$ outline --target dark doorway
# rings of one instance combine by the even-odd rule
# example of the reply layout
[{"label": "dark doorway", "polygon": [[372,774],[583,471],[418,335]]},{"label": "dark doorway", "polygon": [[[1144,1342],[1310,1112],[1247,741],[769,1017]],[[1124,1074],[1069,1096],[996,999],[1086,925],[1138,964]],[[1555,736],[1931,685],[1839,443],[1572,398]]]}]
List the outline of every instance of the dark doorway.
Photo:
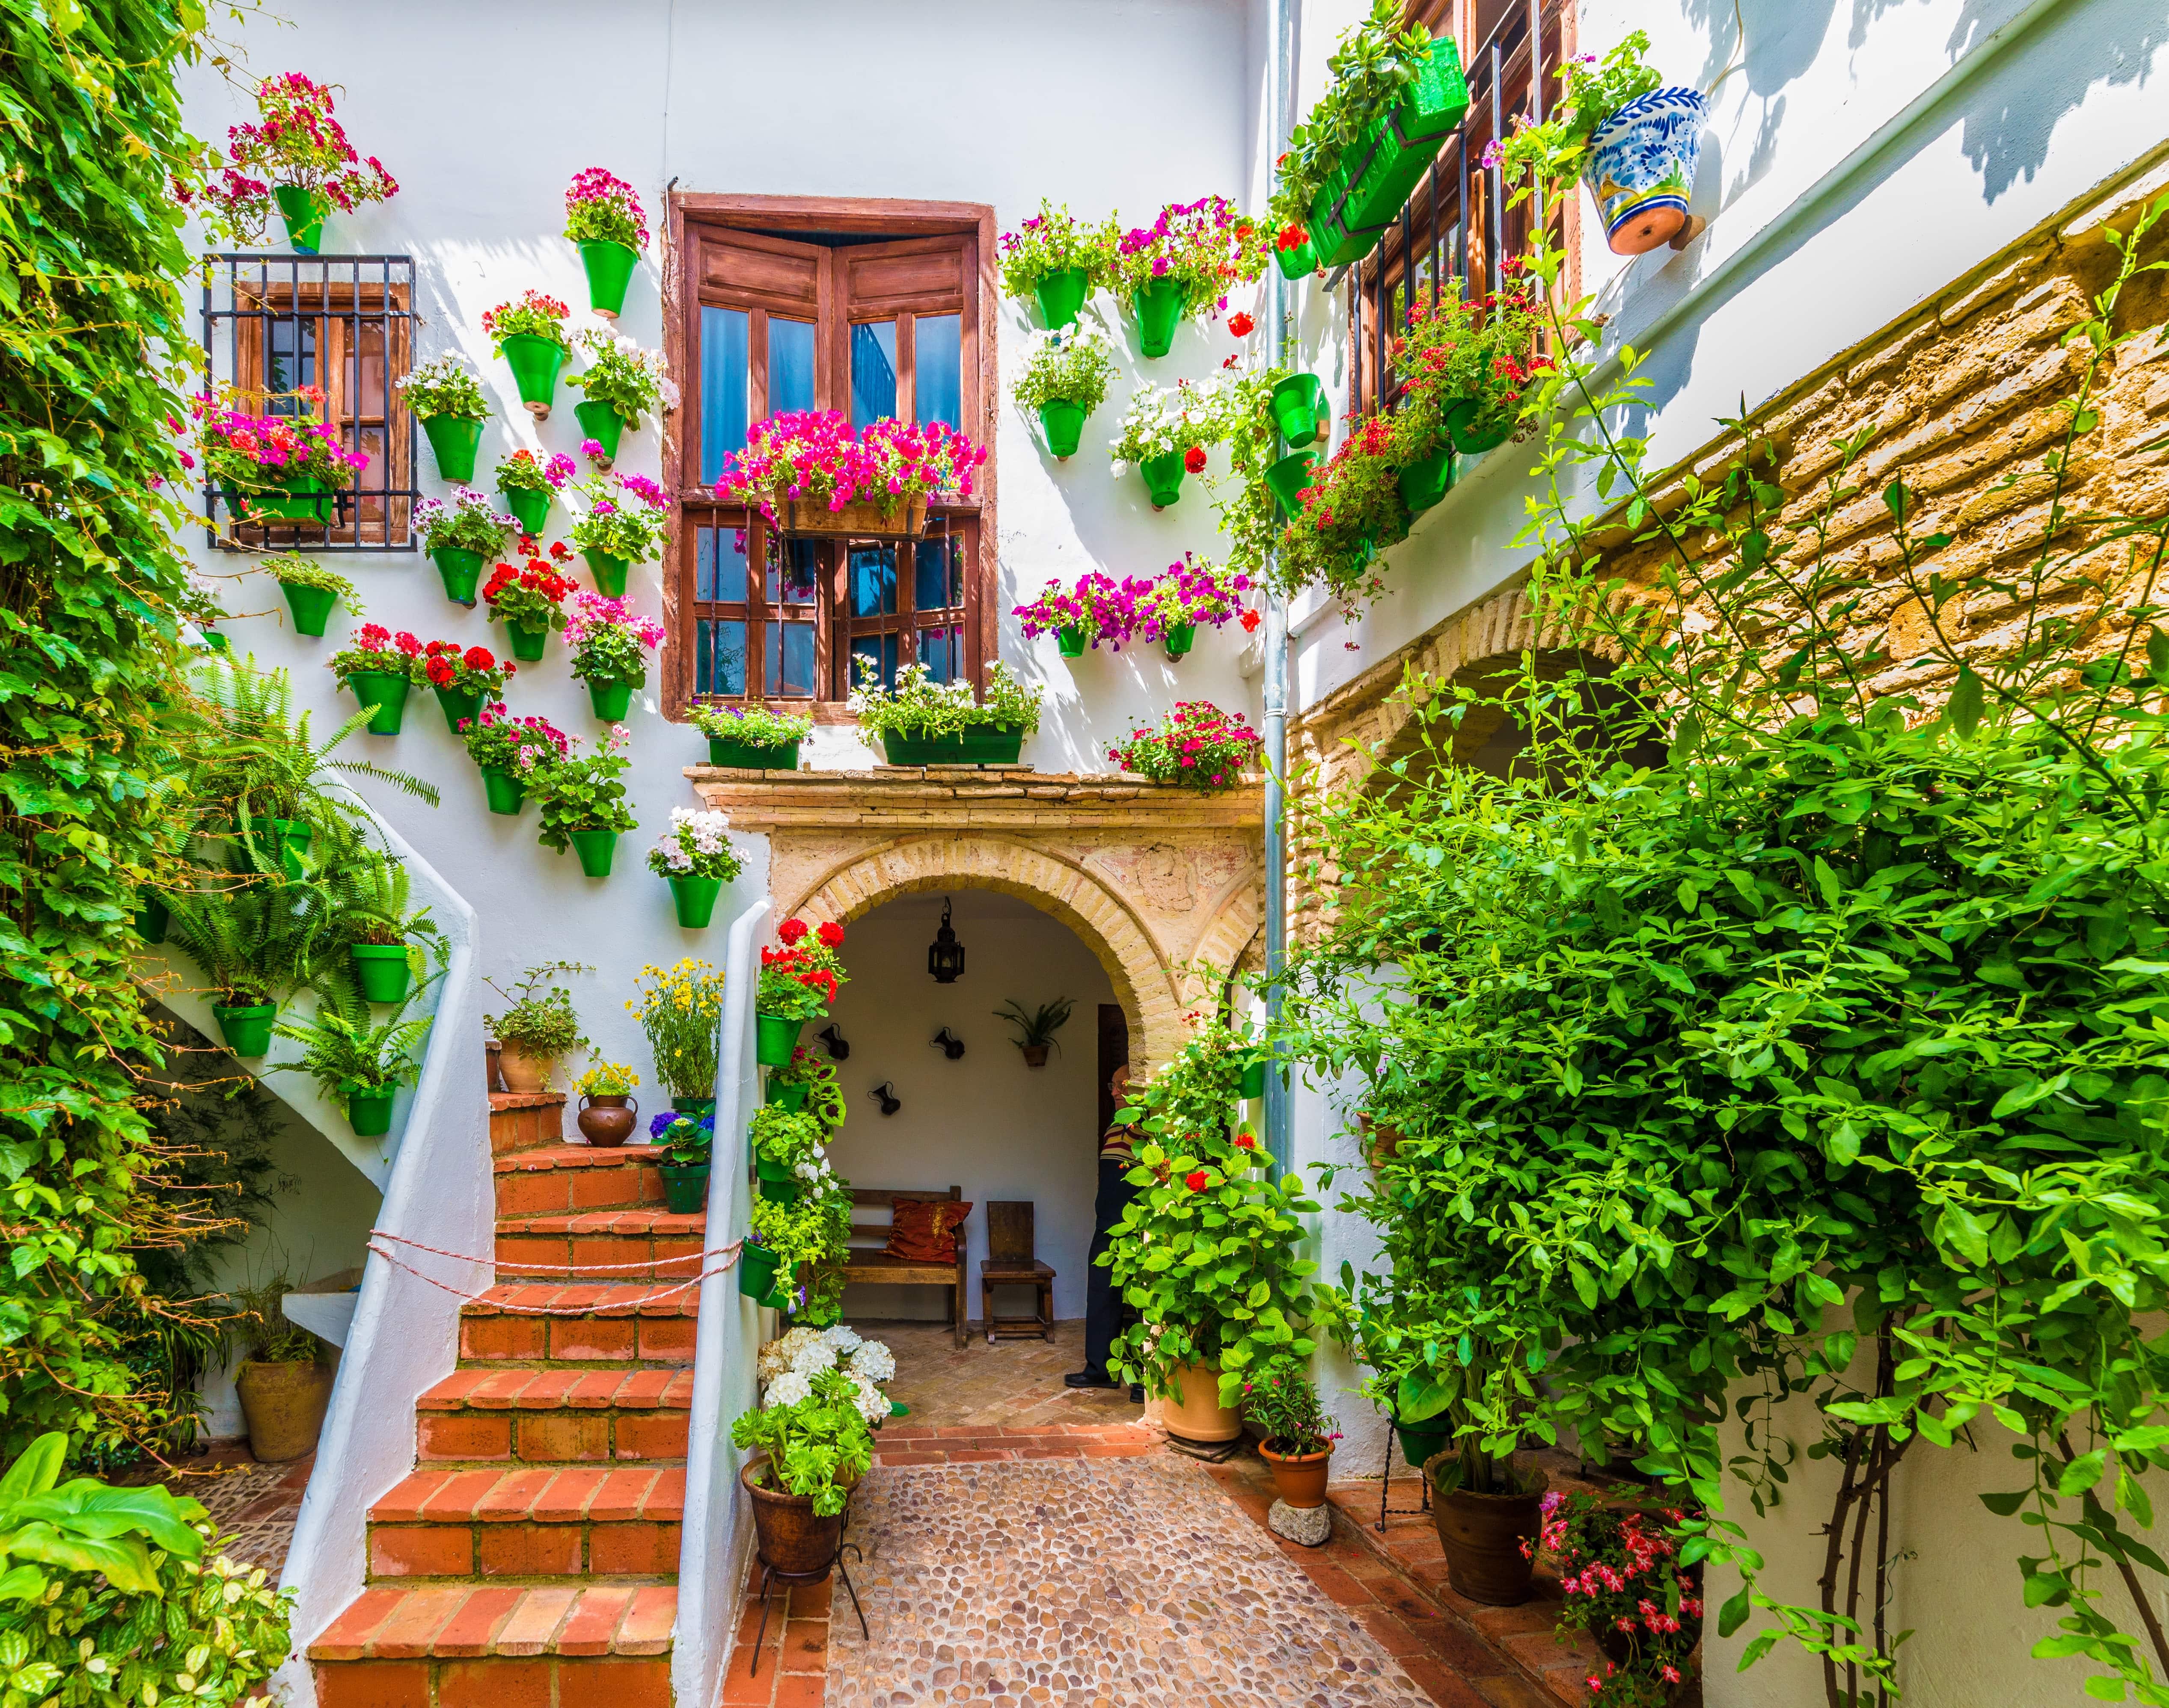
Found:
[{"label": "dark doorway", "polygon": [[1116,1070],[1129,1062],[1129,1047],[1127,1024],[1122,1007],[1115,1003],[1098,1004],[1098,1069],[1100,1130],[1103,1134],[1114,1123],[1116,1102],[1107,1087]]}]

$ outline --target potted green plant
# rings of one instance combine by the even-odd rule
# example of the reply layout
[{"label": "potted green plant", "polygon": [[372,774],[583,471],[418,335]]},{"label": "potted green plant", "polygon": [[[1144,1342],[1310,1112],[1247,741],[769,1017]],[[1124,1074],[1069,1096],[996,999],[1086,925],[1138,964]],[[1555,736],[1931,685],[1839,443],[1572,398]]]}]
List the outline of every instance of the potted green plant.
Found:
[{"label": "potted green plant", "polygon": [[654,482],[637,473],[589,478],[577,487],[588,503],[570,529],[571,543],[583,553],[600,593],[614,599],[624,595],[629,566],[657,557],[665,538],[669,506],[666,496]]},{"label": "potted green plant", "polygon": [[1037,345],[1013,391],[1020,405],[1037,411],[1048,451],[1058,460],[1066,460],[1078,450],[1085,419],[1101,405],[1114,373],[1111,345],[1103,335],[1090,331],[1050,333]]},{"label": "potted green plant", "polygon": [[621,721],[628,713],[632,694],[647,682],[642,648],[653,651],[665,636],[662,625],[637,613],[626,600],[582,591],[573,593],[565,631],[571,654],[571,675],[586,683],[594,715],[607,723]]},{"label": "potted green plant", "polygon": [[1199,625],[1219,627],[1246,615],[1243,601],[1252,584],[1249,575],[1197,559],[1189,551],[1138,592],[1132,604],[1138,632],[1145,641],[1161,641],[1170,660],[1180,659],[1191,649]]},{"label": "potted green plant", "polygon": [[284,523],[322,528],[334,519],[338,492],[349,486],[369,459],[343,446],[338,428],[323,419],[323,392],[308,386],[280,398],[287,407],[279,413],[259,415],[234,405],[239,395],[227,386],[214,396],[192,399],[207,474],[222,494],[229,514],[236,521],[253,524]]},{"label": "potted green plant", "polygon": [[755,1112],[748,1133],[761,1198],[775,1204],[791,1205],[800,1200],[802,1184],[814,1183],[825,1177],[825,1168],[808,1168],[802,1181],[801,1167],[822,1161],[829,1131],[814,1114],[770,1102]]},{"label": "potted green plant", "polygon": [[850,1253],[851,1200],[845,1184],[823,1166],[816,1178],[801,1177],[798,1194],[789,1203],[758,1196],[749,1209],[749,1227],[763,1248],[775,1254],[778,1267],[776,1289],[787,1301],[782,1307],[794,1319],[821,1327],[837,1319]]},{"label": "potted green plant", "polygon": [[1605,1671],[1598,1683],[1602,1700],[1625,1702],[1631,1708],[1665,1708],[1696,1673],[1695,1654],[1703,1627],[1703,1567],[1681,1560],[1687,1512],[1660,1500],[1617,1500],[1584,1489],[1548,1493],[1542,1498],[1543,1526],[1533,1549],[1551,1561],[1563,1592],[1556,1631],[1587,1631],[1607,1656]]},{"label": "potted green plant", "polygon": [[598,166],[583,170],[573,178],[565,194],[565,237],[578,247],[589,286],[591,311],[613,322],[621,311],[630,278],[649,238],[642,206],[632,186]]},{"label": "potted green plant", "polygon": [[1064,206],[1043,200],[1039,212],[1024,221],[1017,231],[1001,233],[997,243],[1003,294],[1014,299],[1035,298],[1046,328],[1057,329],[1071,324],[1093,290],[1106,282],[1108,261],[1114,241],[1115,221],[1111,215],[1099,226],[1080,226]]},{"label": "potted green plant", "polygon": [[1062,998],[1049,1002],[1033,1010],[1027,1010],[1015,998],[1009,999],[1003,1008],[994,1011],[994,1017],[1006,1021],[1016,1029],[1015,1041],[1029,1068],[1044,1067],[1051,1048],[1060,1047],[1055,1035],[1070,1019],[1074,1005],[1074,998]]},{"label": "potted green plant", "polygon": [[335,603],[344,600],[350,614],[357,618],[365,615],[350,580],[296,553],[283,553],[269,558],[265,567],[279,584],[294,620],[297,634],[320,638],[324,636],[328,616]]},{"label": "potted green plant", "polygon": [[1513,434],[1530,382],[1551,365],[1539,348],[1543,312],[1530,283],[1516,272],[1480,304],[1465,299],[1458,279],[1443,289],[1436,303],[1419,303],[1388,349],[1388,362],[1403,389],[1403,401],[1394,418],[1394,453],[1402,464],[1398,483],[1411,513],[1430,508],[1452,483],[1452,452],[1471,455],[1496,447]]},{"label": "potted green plant", "polygon": [[1224,712],[1207,702],[1180,702],[1154,726],[1134,727],[1127,743],[1110,749],[1110,760],[1121,769],[1159,783],[1180,785],[1211,794],[1239,786],[1244,771],[1258,764],[1262,739],[1238,712]]},{"label": "potted green plant", "polygon": [[1225,434],[1225,399],[1218,378],[1196,385],[1181,380],[1171,391],[1141,386],[1132,397],[1111,453],[1115,464],[1136,467],[1144,481],[1154,508],[1159,511],[1178,502],[1185,472],[1202,474],[1207,466],[1208,449]]},{"label": "potted green plant", "polygon": [[1301,1361],[1288,1358],[1275,1358],[1261,1363],[1245,1375],[1241,1390],[1241,1408],[1246,1421],[1263,1432],[1258,1451],[1271,1471],[1279,1499],[1292,1508],[1310,1509],[1324,1504],[1334,1443],[1340,1438],[1333,1418],[1323,1412],[1319,1393]]},{"label": "potted green plant", "polygon": [[172,892],[168,897],[168,939],[196,962],[216,996],[211,1008],[228,1049],[244,1060],[263,1056],[268,1049],[280,999],[308,976],[311,941],[322,921],[322,897],[312,886],[259,877],[221,887]]},{"label": "potted green plant", "polygon": [[893,691],[882,689],[875,661],[861,653],[853,660],[860,682],[849,704],[866,738],[880,743],[887,763],[893,765],[960,764],[1017,764],[1023,740],[1038,727],[1042,689],[1020,681],[999,660],[987,665],[984,695],[975,698],[969,682],[935,683],[923,662],[903,667]]},{"label": "potted green plant", "polygon": [[[554,497],[577,476],[578,466],[572,457],[556,452],[545,458],[523,446],[500,460],[493,471],[493,483],[523,534],[538,539],[546,529]],[[520,546],[522,551],[532,551],[532,545]]]},{"label": "potted green plant", "polygon": [[751,1455],[738,1477],[752,1503],[758,1551],[770,1567],[802,1582],[823,1581],[838,1557],[848,1493],[871,1465],[871,1431],[860,1408],[857,1386],[845,1371],[832,1368],[806,1377],[789,1371],[771,1384],[763,1406],[746,1411],[733,1423],[732,1442]]},{"label": "potted green plant", "polygon": [[571,349],[564,326],[570,311],[567,305],[531,288],[518,301],[502,303],[485,311],[482,318],[482,331],[511,369],[522,403],[537,420],[546,420],[552,410],[558,374]]},{"label": "potted green plant", "polygon": [[638,1115],[638,1104],[632,1094],[639,1083],[639,1076],[627,1065],[598,1061],[590,1065],[574,1083],[573,1089],[578,1099],[575,1119],[583,1136],[592,1147],[613,1148],[622,1146],[631,1136]]},{"label": "potted green plant", "polygon": [[361,1000],[381,1003],[402,1003],[425,971],[424,945],[434,950],[441,966],[449,947],[429,907],[413,907],[409,875],[404,864],[356,839],[351,857],[328,860],[318,880],[329,898],[333,925],[317,968],[320,976],[328,972],[329,960],[343,943],[354,975],[354,987]]},{"label": "potted green plant", "polygon": [[217,176],[208,180],[202,193],[209,223],[215,231],[239,245],[253,246],[261,240],[272,205],[277,206],[296,253],[312,256],[319,251],[323,220],[333,207],[349,214],[363,205],[396,195],[399,187],[376,157],[360,157],[335,116],[332,86],[318,85],[300,72],[287,72],[263,78],[255,92],[260,123],[230,127],[224,154],[212,152],[206,164]]},{"label": "potted green plant", "polygon": [[307,1074],[328,1096],[344,1102],[349,1120],[357,1137],[380,1137],[389,1131],[394,1096],[398,1086],[413,1083],[419,1069],[416,1056],[432,1026],[432,1016],[408,1019],[405,1010],[417,992],[402,996],[386,1020],[373,1025],[365,1002],[344,1009],[321,992],[317,1011],[307,1020],[280,1020],[271,1028],[274,1035],[301,1046],[304,1053],[298,1062],[274,1065],[271,1072],[294,1071]]},{"label": "potted green plant", "polygon": [[483,562],[504,551],[520,529],[514,517],[493,509],[484,494],[470,487],[456,487],[448,500],[422,498],[414,505],[413,519],[425,551],[438,568],[447,599],[471,609],[475,605],[477,585]]},{"label": "potted green plant", "polygon": [[589,359],[584,370],[567,377],[566,385],[584,393],[574,411],[588,445],[589,459],[606,471],[616,456],[624,431],[638,431],[642,416],[667,412],[678,407],[679,393],[659,353],[645,350],[632,338],[590,327],[575,342]]},{"label": "potted green plant", "polygon": [[1218,313],[1231,284],[1256,279],[1263,257],[1251,241],[1252,226],[1225,198],[1214,194],[1190,204],[1165,205],[1152,226],[1127,231],[1117,237],[1108,263],[1109,282],[1134,306],[1141,354],[1148,359],[1166,355],[1176,329],[1189,315]]},{"label": "potted green plant", "polygon": [[702,929],[709,926],[722,887],[737,879],[743,863],[727,841],[728,817],[719,811],[673,808],[669,827],[647,855],[650,870],[665,878],[670,886],[678,923],[685,929]]},{"label": "potted green plant", "polygon": [[651,1143],[663,1147],[664,1158],[658,1169],[664,1189],[667,1207],[673,1215],[698,1215],[705,1210],[711,1167],[714,1114],[695,1114],[673,1110],[658,1115],[651,1129]]},{"label": "potted green plant", "polygon": [[520,566],[504,561],[496,565],[480,593],[493,621],[504,620],[514,659],[530,662],[540,662],[550,632],[565,627],[564,603],[578,587],[559,567],[571,557],[564,541],[552,542],[546,555],[532,551]]},{"label": "potted green plant", "polygon": [[623,776],[630,763],[622,752],[631,739],[621,724],[597,739],[593,753],[577,757],[571,755],[530,775],[529,789],[538,802],[541,844],[562,852],[568,844],[576,851],[584,874],[593,879],[610,876],[617,838],[638,826],[626,802]]},{"label": "potted green plant", "polygon": [[530,780],[536,774],[568,756],[570,738],[539,716],[513,719],[498,703],[483,707],[477,720],[461,727],[461,737],[483,780],[488,811],[514,817],[522,810]]},{"label": "potted green plant", "polygon": [[394,382],[395,391],[421,421],[435,461],[440,479],[459,487],[473,480],[482,430],[489,412],[477,370],[464,355],[449,350],[420,362]]},{"label": "potted green plant", "polygon": [[781,948],[762,950],[762,968],[756,997],[757,1062],[765,1067],[780,1067],[790,1062],[804,1022],[823,1014],[845,977],[839,952],[845,938],[842,925],[824,921],[816,932],[796,918],[785,920],[777,928]]},{"label": "potted green plant", "polygon": [[803,1045],[793,1048],[789,1062],[770,1068],[764,1095],[765,1103],[793,1113],[805,1110],[828,1129],[841,1125],[846,1112],[835,1065]]},{"label": "potted green plant", "polygon": [[366,726],[371,734],[394,735],[400,732],[408,692],[419,678],[422,643],[410,633],[401,631],[397,636],[377,624],[365,624],[355,631],[349,645],[333,654],[326,664],[343,687],[351,690],[370,713]]},{"label": "potted green plant", "polygon": [[626,1005],[638,1020],[649,1043],[658,1079],[670,1093],[672,1109],[682,1112],[713,1112],[724,987],[723,976],[707,961],[689,957],[666,970],[651,965],[644,966],[636,981],[636,998]]},{"label": "potted green plant", "polygon": [[1104,641],[1116,652],[1132,637],[1135,629],[1136,603],[1141,584],[1129,577],[1119,584],[1102,572],[1092,569],[1066,589],[1059,582],[1049,582],[1037,599],[1012,609],[1027,640],[1050,632],[1056,636],[1060,656],[1069,660],[1082,657],[1087,647],[1097,648]]},{"label": "potted green plant", "polygon": [[882,417],[855,431],[848,417],[835,411],[785,412],[752,426],[744,447],[733,454],[716,490],[722,500],[753,505],[770,524],[801,534],[917,535],[923,530],[928,504],[935,498],[970,499],[975,472],[988,455],[965,434],[937,420],[914,423]]},{"label": "potted green plant", "polygon": [[285,1317],[281,1306],[285,1296],[296,1290],[290,1278],[281,1271],[255,1287],[235,1290],[225,1296],[236,1308],[225,1319],[227,1339],[237,1343],[242,1355],[234,1377],[253,1457],[262,1463],[287,1463],[301,1457],[316,1448],[333,1386],[333,1370],[322,1358],[322,1344],[314,1334]]},{"label": "potted green plant", "polygon": [[1270,579],[1285,593],[1319,584],[1352,612],[1383,589],[1376,553],[1406,536],[1410,515],[1400,490],[1394,425],[1389,418],[1373,417],[1362,419],[1301,495],[1300,508],[1283,528]]},{"label": "potted green plant", "polygon": [[560,961],[529,967],[510,991],[486,979],[508,1004],[503,1015],[482,1017],[490,1036],[499,1042],[498,1071],[507,1092],[536,1093],[546,1090],[558,1061],[588,1046],[567,988],[546,982],[558,975],[594,971],[587,964]]},{"label": "potted green plant", "polygon": [[740,769],[797,770],[799,745],[811,737],[812,719],[802,716],[777,712],[763,706],[701,704],[691,708],[690,722],[708,741],[711,765]]},{"label": "potted green plant", "polygon": [[1442,1344],[1434,1340],[1405,1354],[1397,1370],[1390,1365],[1367,1384],[1375,1397],[1390,1395],[1395,1422],[1415,1442],[1404,1450],[1408,1457],[1444,1438],[1444,1446],[1421,1462],[1432,1489],[1433,1516],[1453,1590],[1472,1600],[1492,1605],[1516,1605],[1530,1595],[1534,1563],[1528,1548],[1541,1530],[1541,1500],[1549,1484],[1544,1471],[1515,1463],[1520,1442],[1511,1425],[1513,1375],[1479,1338],[1464,1333]]},{"label": "potted green plant", "polygon": [[499,700],[504,685],[517,670],[510,661],[498,661],[487,648],[474,646],[462,650],[456,641],[439,640],[426,643],[420,658],[423,676],[433,689],[450,732],[459,736],[466,725],[477,720],[483,707]]}]

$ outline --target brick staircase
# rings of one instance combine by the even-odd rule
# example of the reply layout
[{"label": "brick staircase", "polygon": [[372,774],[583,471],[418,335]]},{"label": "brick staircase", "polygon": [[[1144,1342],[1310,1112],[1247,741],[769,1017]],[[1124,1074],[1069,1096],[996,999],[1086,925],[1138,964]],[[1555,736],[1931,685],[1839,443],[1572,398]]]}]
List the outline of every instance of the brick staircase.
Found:
[{"label": "brick staircase", "polygon": [[[668,1703],[698,1290],[642,1305],[627,1302],[698,1274],[704,1217],[669,1214],[647,1147],[608,1150],[563,1141],[562,1096],[493,1093],[490,1129],[496,1190],[498,1262],[551,1266],[657,1264],[600,1284],[520,1269],[462,1309],[458,1369],[418,1399],[418,1465],[368,1513],[368,1587],[310,1648],[323,1708],[658,1708]],[[579,1306],[578,1315],[539,1317],[508,1306]]]}]

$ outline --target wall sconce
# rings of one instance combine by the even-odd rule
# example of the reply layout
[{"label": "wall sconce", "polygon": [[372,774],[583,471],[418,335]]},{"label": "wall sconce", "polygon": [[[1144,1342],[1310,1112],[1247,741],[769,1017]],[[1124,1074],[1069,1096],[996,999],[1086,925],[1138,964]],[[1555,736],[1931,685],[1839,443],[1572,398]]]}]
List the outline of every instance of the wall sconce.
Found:
[{"label": "wall sconce", "polygon": [[953,984],[964,971],[966,950],[957,940],[951,923],[951,905],[949,898],[945,896],[944,910],[935,942],[930,947],[928,956],[928,971],[937,984]]},{"label": "wall sconce", "polygon": [[849,1056],[851,1046],[839,1034],[834,1022],[816,1035],[826,1046],[829,1057],[834,1061],[841,1062]]},{"label": "wall sconce", "polygon": [[894,1095],[893,1082],[885,1081],[873,1088],[873,1095],[880,1100],[882,1114],[885,1116],[892,1116],[902,1108],[900,1099]]},{"label": "wall sconce", "polygon": [[949,1061],[961,1060],[965,1053],[965,1046],[962,1040],[955,1037],[949,1028],[944,1025],[931,1041],[932,1046],[941,1048]]}]

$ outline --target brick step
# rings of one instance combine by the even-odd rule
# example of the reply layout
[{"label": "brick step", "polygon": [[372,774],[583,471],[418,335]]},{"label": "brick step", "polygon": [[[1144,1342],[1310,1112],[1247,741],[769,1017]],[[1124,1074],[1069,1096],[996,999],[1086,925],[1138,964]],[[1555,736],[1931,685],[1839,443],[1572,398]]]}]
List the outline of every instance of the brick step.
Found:
[{"label": "brick step", "polygon": [[418,1400],[419,1458],[424,1466],[439,1462],[592,1463],[682,1460],[687,1450],[692,1379],[690,1370],[537,1369],[485,1365],[461,1368]]},{"label": "brick step", "polygon": [[489,1136],[493,1156],[514,1153],[562,1143],[565,1098],[562,1093],[552,1092],[526,1093],[490,1092]]},{"label": "brick step", "polygon": [[[699,1274],[705,1225],[704,1214],[679,1215],[658,1207],[500,1217],[496,1225],[496,1258],[503,1280],[543,1280],[555,1269],[563,1280],[644,1281],[655,1278],[677,1281]],[[573,1274],[573,1266],[652,1265],[599,1274]]]},{"label": "brick step", "polygon": [[428,1469],[412,1473],[370,1508],[369,1572],[370,1579],[615,1578],[666,1581],[675,1578],[685,1501],[685,1471],[680,1467],[594,1466],[454,1471]]},{"label": "brick step", "polygon": [[660,1150],[646,1145],[611,1147],[556,1142],[495,1157],[493,1163],[498,1216],[558,1216],[611,1209],[663,1208],[665,1196],[659,1174]]},{"label": "brick step", "polygon": [[[460,1357],[462,1363],[546,1361],[559,1363],[689,1365],[695,1354],[698,1289],[665,1281],[585,1285],[500,1283],[461,1308]],[[581,1312],[579,1315],[538,1316],[506,1307],[523,1305]],[[678,1290],[658,1300],[648,1296],[674,1287]]]}]

